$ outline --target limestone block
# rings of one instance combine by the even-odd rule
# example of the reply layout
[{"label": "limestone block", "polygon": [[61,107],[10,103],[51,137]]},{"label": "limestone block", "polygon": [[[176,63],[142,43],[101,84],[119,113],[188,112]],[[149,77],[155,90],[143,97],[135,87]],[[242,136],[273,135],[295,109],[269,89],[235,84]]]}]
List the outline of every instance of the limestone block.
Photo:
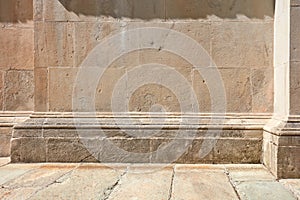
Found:
[{"label": "limestone block", "polygon": [[4,109],[6,110],[21,111],[28,111],[33,110],[34,102],[33,104],[34,98],[34,93],[33,72],[31,71],[17,71],[11,70],[13,71],[8,71],[5,76],[5,80],[4,101]]},{"label": "limestone block", "polygon": [[271,113],[273,110],[273,70],[271,69],[252,69],[251,72],[252,95],[252,112],[257,113],[264,113],[266,112]]},{"label": "limestone block", "polygon": [[91,154],[80,141],[78,138],[49,138],[47,141],[47,162],[82,162],[86,161],[87,162],[91,162],[91,161],[95,162],[95,158],[93,158]]},{"label": "limestone block", "polygon": [[0,3],[0,22],[7,22],[14,23],[21,22],[25,22],[29,21],[33,19],[33,5],[32,0],[12,0],[8,1],[4,0],[1,0]]},{"label": "limestone block", "polygon": [[298,178],[300,175],[300,160],[299,156],[300,152],[300,147],[299,145],[297,146],[279,146],[278,149],[277,155],[278,163],[277,161],[278,166],[277,171],[278,169],[277,176],[283,178]]},{"label": "limestone block", "polygon": [[[111,67],[107,68],[100,79],[99,83],[97,86],[96,91],[91,91],[96,93],[95,94],[95,102],[96,110],[101,112],[111,112],[112,110],[112,98],[113,92],[118,92],[120,88],[115,88],[117,83],[125,73],[125,69],[120,66],[118,66],[118,68]],[[120,110],[114,110],[115,112]],[[114,99],[117,100],[118,102],[118,99]]]},{"label": "limestone block", "polygon": [[292,5],[290,6],[299,6],[300,5],[300,1],[298,0],[291,0],[290,4]]},{"label": "limestone block", "polygon": [[41,21],[43,18],[43,5],[44,1],[40,0],[33,0],[33,17],[34,21]]},{"label": "limestone block", "polygon": [[300,64],[297,62],[291,62],[290,65],[290,113],[293,114],[300,115],[300,106],[299,102],[300,94],[300,79],[299,81],[300,73]]},{"label": "limestone block", "polygon": [[76,81],[76,77],[77,69],[75,68],[69,68],[63,67],[65,68],[50,68],[49,71],[49,110],[52,111],[66,111],[64,112],[72,111],[72,99],[74,83]]},{"label": "limestone block", "polygon": [[[150,158],[149,154],[150,150],[150,140],[148,139],[140,139],[136,138],[132,139],[121,139],[115,138],[113,139],[104,139],[100,141],[100,154],[98,155],[98,159],[100,162],[107,163],[148,163],[150,162]],[[117,149],[117,151],[114,150]]]},{"label": "limestone block", "polygon": [[262,67],[272,67],[273,51],[273,23],[266,23],[244,22],[217,22],[212,24],[212,57],[214,61],[218,67],[253,67],[257,68]]},{"label": "limestone block", "polygon": [[21,70],[28,69],[33,69],[34,64],[33,59],[34,42],[33,35],[33,29],[29,28],[19,28],[14,27],[10,28],[0,28],[0,47],[1,45],[0,52],[1,57],[0,62],[0,68],[3,69],[23,69]]},{"label": "limestone block", "polygon": [[[227,68],[225,69],[219,69],[220,74],[223,81],[224,86],[226,95],[226,101],[227,105],[226,110],[228,112],[251,112],[252,108],[251,84],[251,81],[250,70],[248,69]],[[221,87],[220,90],[222,89]]]},{"label": "limestone block", "polygon": [[[74,36],[75,40],[74,41],[74,46],[75,51],[74,54],[74,64],[75,66],[79,66],[84,60],[91,50],[104,39],[117,33],[121,30],[121,23],[119,22],[108,22],[103,21],[99,22],[87,22],[75,23]],[[111,52],[107,52],[108,56]]]},{"label": "limestone block", "polygon": [[74,24],[67,22],[45,22],[47,23],[39,22],[35,22],[35,58],[36,60],[35,67],[59,67],[63,66],[65,67],[69,67],[73,66],[74,50],[74,45],[73,47],[74,39]]},{"label": "limestone block", "polygon": [[46,142],[44,138],[15,138],[11,140],[11,162],[29,162],[27,163],[34,162],[46,162]]},{"label": "limestone block", "polygon": [[137,90],[130,96],[129,107],[129,111],[136,112],[170,112],[180,112],[180,104],[178,101],[177,97],[167,88],[166,87],[155,84],[148,84],[141,87]]},{"label": "limestone block", "polygon": [[187,18],[198,19],[204,19],[211,15],[215,15],[221,18],[235,19],[239,15],[244,15],[249,18],[257,18],[262,19],[266,16],[272,17],[274,13],[274,2],[270,0],[264,1],[255,0],[237,1],[226,0],[222,1],[211,0],[207,1],[183,0],[175,0],[177,1],[170,0],[166,0],[166,18],[175,19]]},{"label": "limestone block", "polygon": [[273,174],[276,174],[277,168],[277,156],[278,146],[274,144],[274,139],[271,134],[265,131],[264,130],[263,137],[263,162],[267,167]]},{"label": "limestone block", "polygon": [[28,137],[43,137],[43,132],[45,132],[41,129],[36,128],[34,129],[14,129],[13,132],[12,136],[13,138]]},{"label": "limestone block", "polygon": [[10,154],[10,141],[12,133],[12,128],[0,128],[0,157],[8,157]]},{"label": "limestone block", "polygon": [[238,139],[234,140],[234,146],[233,144],[233,140],[227,139],[219,139],[214,149],[214,157],[215,163],[229,163],[227,162],[234,163],[251,163],[255,164],[260,163],[261,154],[262,152],[261,150],[262,140],[256,140]]},{"label": "limestone block", "polygon": [[198,70],[194,69],[193,72],[193,89],[196,95],[197,95],[197,99],[200,113],[201,112],[212,112],[212,108],[211,101],[213,97],[210,95],[212,95],[210,92],[205,79]]},{"label": "limestone block", "polygon": [[5,72],[1,71],[0,72],[0,110],[3,110],[3,102],[4,98],[3,94],[4,90],[4,76]]},{"label": "limestone block", "polygon": [[34,110],[38,112],[43,112],[48,111],[48,84],[49,86],[48,79],[48,68],[35,68],[34,71],[35,90],[34,99]]},{"label": "limestone block", "polygon": [[290,12],[290,51],[290,60],[293,61],[300,61],[300,38],[299,34],[300,28],[300,23],[298,19],[299,19],[300,15],[300,7],[291,7]]},{"label": "limestone block", "polygon": [[[209,22],[193,21],[187,21],[180,20],[173,22],[175,27],[172,27],[173,30],[178,31],[181,33],[182,33],[194,40],[200,45],[202,49],[200,49],[205,51],[210,55],[211,51],[210,47],[211,35],[211,25]],[[177,42],[179,41],[175,41],[173,42]],[[171,4],[175,4],[175,1],[174,3]]]},{"label": "limestone block", "polygon": [[196,139],[191,141],[190,144],[189,148],[187,148],[185,152],[181,152],[183,153],[181,157],[175,162],[180,163],[213,163],[214,161],[214,153],[213,149],[206,155],[204,157],[200,156],[200,149],[203,148],[204,142],[206,140],[211,141],[211,139],[207,138],[203,139]]}]

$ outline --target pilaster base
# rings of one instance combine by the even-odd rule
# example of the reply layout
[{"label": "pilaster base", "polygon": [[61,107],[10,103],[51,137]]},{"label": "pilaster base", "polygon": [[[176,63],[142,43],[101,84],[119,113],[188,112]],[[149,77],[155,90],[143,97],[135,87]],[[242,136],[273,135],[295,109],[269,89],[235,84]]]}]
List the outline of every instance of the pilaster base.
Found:
[{"label": "pilaster base", "polygon": [[287,118],[275,118],[271,120],[264,128],[263,151],[263,161],[267,168],[275,175],[280,179],[283,178],[300,178],[300,116],[290,116]]}]

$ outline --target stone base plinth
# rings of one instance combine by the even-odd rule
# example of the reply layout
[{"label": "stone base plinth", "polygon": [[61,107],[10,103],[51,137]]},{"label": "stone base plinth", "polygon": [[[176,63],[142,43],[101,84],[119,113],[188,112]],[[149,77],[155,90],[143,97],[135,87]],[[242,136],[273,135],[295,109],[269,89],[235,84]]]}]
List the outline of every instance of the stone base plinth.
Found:
[{"label": "stone base plinth", "polygon": [[124,163],[235,163],[260,163],[262,152],[263,127],[269,118],[267,115],[250,115],[235,114],[223,116],[197,115],[193,114],[182,116],[174,114],[164,115],[155,114],[150,116],[147,114],[136,114],[114,116],[109,114],[102,114],[95,116],[85,116],[75,117],[71,114],[54,114],[36,113],[23,123],[15,125],[11,145],[11,162],[85,162]]},{"label": "stone base plinth", "polygon": [[10,143],[12,136],[13,126],[23,121],[30,116],[30,112],[0,112],[0,157],[6,157],[10,156]]},{"label": "stone base plinth", "polygon": [[279,178],[300,178],[300,118],[297,116],[291,116],[287,119],[273,119],[265,126],[264,131],[264,139],[263,150],[264,154],[263,159],[264,163],[271,172]]}]

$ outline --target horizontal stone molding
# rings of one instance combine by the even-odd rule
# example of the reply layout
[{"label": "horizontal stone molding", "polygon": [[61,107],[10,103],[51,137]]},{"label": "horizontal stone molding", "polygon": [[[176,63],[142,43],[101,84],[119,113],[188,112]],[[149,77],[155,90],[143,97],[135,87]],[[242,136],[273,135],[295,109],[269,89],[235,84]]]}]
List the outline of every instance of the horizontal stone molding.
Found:
[{"label": "horizontal stone molding", "polygon": [[300,136],[300,116],[293,115],[289,115],[291,116],[283,117],[275,116],[265,125],[264,130],[265,131],[270,133],[274,135],[281,136]]},{"label": "horizontal stone molding", "polygon": [[[154,152],[158,149],[173,141],[175,146],[171,149],[177,150],[179,144],[188,144],[187,148],[178,159],[174,160],[175,163],[260,163],[262,152],[263,128],[271,116],[267,114],[242,114],[235,113],[223,115],[219,114],[200,113],[196,114],[186,113],[188,114],[172,113],[163,114],[155,113],[118,113],[96,113],[92,115],[88,113],[33,113],[27,120],[14,126],[11,151],[11,158],[12,162],[96,162],[100,162],[159,163],[168,163],[168,154],[162,155]],[[215,144],[205,157],[199,157],[199,152],[202,145],[206,142]],[[132,152],[140,154],[134,155],[121,154],[111,149],[110,143],[127,152]],[[93,149],[97,149],[97,155],[94,155],[86,148],[85,144],[91,145]]]}]

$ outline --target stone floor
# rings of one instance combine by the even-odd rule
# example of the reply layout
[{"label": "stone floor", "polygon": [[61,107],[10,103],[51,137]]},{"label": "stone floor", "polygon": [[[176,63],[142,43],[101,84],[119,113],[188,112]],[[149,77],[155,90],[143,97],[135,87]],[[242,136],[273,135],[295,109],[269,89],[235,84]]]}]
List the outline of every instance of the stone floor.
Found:
[{"label": "stone floor", "polygon": [[141,199],[144,200],[169,200],[223,199],[254,199],[281,200],[300,199],[300,180],[284,180],[276,181],[274,177],[261,165],[183,165],[179,164],[166,166],[162,165],[112,164],[108,165],[100,164],[66,164],[60,163],[48,164],[10,164],[8,159],[4,158],[0,158],[0,199],[96,199],[109,200],[114,199],[137,200]]}]

